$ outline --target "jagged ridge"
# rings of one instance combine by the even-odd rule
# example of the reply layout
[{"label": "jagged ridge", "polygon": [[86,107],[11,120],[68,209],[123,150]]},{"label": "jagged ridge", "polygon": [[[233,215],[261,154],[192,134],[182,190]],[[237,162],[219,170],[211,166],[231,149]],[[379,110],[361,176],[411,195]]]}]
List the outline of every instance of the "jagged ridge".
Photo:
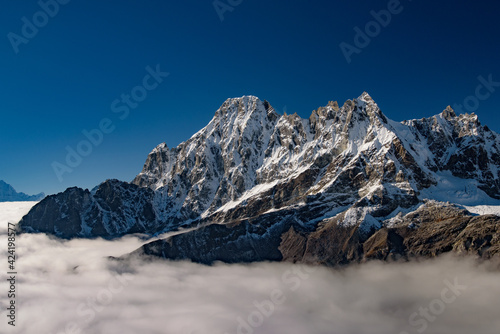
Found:
[{"label": "jagged ridge", "polygon": [[[449,106],[443,113],[429,118],[398,123],[387,119],[367,93],[363,93],[359,98],[345,102],[341,108],[335,101],[312,112],[308,120],[296,115],[278,115],[268,102],[252,96],[226,100],[208,124],[187,141],[172,149],[161,143],[149,155],[142,171],[131,184],[114,180],[105,182],[91,192],[72,190],[77,195],[59,194],[40,202],[19,224],[21,230],[46,232],[65,237],[114,237],[137,232],[153,235],[186,227],[199,227],[194,231],[179,235],[168,242],[170,248],[159,247],[168,258],[189,258],[204,262],[232,257],[236,260],[265,259],[271,253],[270,259],[279,259],[282,255],[277,249],[281,242],[282,234],[290,229],[308,234],[335,217],[337,226],[356,229],[363,241],[383,226],[383,222],[403,211],[409,212],[427,198],[444,194],[439,186],[458,178],[466,184],[466,191],[474,195],[468,197],[468,203],[486,198],[500,198],[498,178],[500,140],[497,134],[480,125],[476,115],[455,115]],[[78,217],[68,214],[66,207],[77,208]],[[51,217],[45,216],[41,212],[52,212]],[[76,203],[84,203],[81,208]]]}]

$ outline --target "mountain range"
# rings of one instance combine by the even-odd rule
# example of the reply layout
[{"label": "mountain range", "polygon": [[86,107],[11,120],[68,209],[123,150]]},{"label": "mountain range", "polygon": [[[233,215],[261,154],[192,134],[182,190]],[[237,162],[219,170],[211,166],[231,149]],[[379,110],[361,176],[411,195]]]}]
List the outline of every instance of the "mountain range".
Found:
[{"label": "mountain range", "polygon": [[2,180],[0,180],[0,202],[24,201],[38,201],[44,198],[46,194],[42,193],[35,195],[28,195],[22,192],[17,192],[13,187]]},{"label": "mountain range", "polygon": [[278,114],[270,104],[253,96],[227,99],[208,124],[186,141],[173,148],[161,143],[148,155],[142,171],[130,182],[107,180],[93,189],[69,188],[64,192],[47,197],[35,206],[17,225],[21,232],[44,232],[63,238],[113,238],[135,233],[154,238],[132,254],[158,256],[169,259],[189,259],[200,263],[260,261],[264,260],[321,263],[332,265],[374,258],[383,259],[431,256],[450,251],[488,257],[500,253],[499,217],[492,215],[476,215],[466,210],[464,206],[500,204],[500,136],[480,123],[476,114],[456,115],[450,106],[433,117],[399,122],[388,119],[369,95],[364,92],[360,97],[345,102],[341,108],[335,101],[313,111],[307,120],[296,115]]}]

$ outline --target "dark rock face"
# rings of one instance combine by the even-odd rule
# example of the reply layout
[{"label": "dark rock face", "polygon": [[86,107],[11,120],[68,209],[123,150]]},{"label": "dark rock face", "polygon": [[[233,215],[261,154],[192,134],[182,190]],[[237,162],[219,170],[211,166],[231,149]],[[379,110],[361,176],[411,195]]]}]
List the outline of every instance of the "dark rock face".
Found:
[{"label": "dark rock face", "polygon": [[281,241],[279,249],[283,257],[283,261],[291,262],[295,263],[301,261],[304,255],[306,249],[307,239],[307,235],[302,234],[298,232],[292,227],[281,235]]},{"label": "dark rock face", "polygon": [[81,229],[82,223],[80,214],[89,206],[90,198],[90,191],[77,188],[68,188],[65,192],[59,195],[46,197],[43,201],[43,205],[36,205],[30,210],[30,214],[26,215],[18,224],[18,229],[25,232],[41,232],[53,234],[67,238],[79,235]]},{"label": "dark rock face", "polygon": [[16,192],[13,187],[2,180],[0,180],[0,202],[23,201],[38,201],[44,198],[46,194],[42,193],[35,195],[28,195],[24,193],[20,192]]},{"label": "dark rock face", "polygon": [[[475,218],[451,210],[445,220],[451,224],[432,227],[450,236],[424,238],[432,229],[421,235],[416,232],[439,222],[434,216],[426,226],[426,215],[434,215],[417,210],[405,218],[414,222],[420,220],[423,227],[415,229],[386,225],[399,211],[412,212],[426,198],[434,198],[431,189],[438,189],[443,179],[450,185],[458,179],[469,183],[465,189],[500,199],[500,136],[479,124],[476,115],[457,115],[449,108],[434,117],[398,123],[387,119],[369,95],[364,92],[359,98],[345,102],[341,108],[333,101],[313,112],[307,120],[296,115],[278,115],[268,102],[251,96],[227,100],[217,111],[209,124],[186,141],[171,149],[162,143],[148,155],[143,169],[131,183],[113,180],[105,182],[93,190],[71,189],[41,201],[24,217],[19,226],[24,232],[45,232],[68,238],[101,236],[111,238],[133,233],[154,235],[186,228],[186,232],[147,245],[137,252],[174,259],[187,259],[207,263],[218,260],[230,262],[264,260],[283,260],[332,264],[346,263],[363,259],[432,254],[452,250],[446,242],[466,229]],[[483,254],[491,253],[489,244],[496,239],[485,234]],[[473,238],[460,249],[474,249]],[[384,246],[394,250],[385,254]]]},{"label": "dark rock face", "polygon": [[269,261],[282,261],[282,255],[278,249],[280,242],[279,236],[283,233],[283,228],[287,224],[274,224],[270,221],[253,224],[247,220],[232,225],[221,225],[215,224],[202,227],[191,232],[177,235],[166,240],[160,240],[149,243],[137,251],[140,254],[159,256],[169,259],[182,260],[190,260],[201,263],[209,264],[215,261],[221,261],[229,263],[238,262]]},{"label": "dark rock face", "polygon": [[18,229],[23,232],[40,232],[52,234],[62,238],[87,237],[98,237],[111,238],[130,233],[154,233],[156,229],[156,216],[151,204],[153,200],[154,192],[147,188],[141,188],[135,185],[115,180],[108,180],[92,191],[84,190],[76,187],[68,188],[65,192],[55,195],[48,196],[35,206],[31,210],[18,224]]}]

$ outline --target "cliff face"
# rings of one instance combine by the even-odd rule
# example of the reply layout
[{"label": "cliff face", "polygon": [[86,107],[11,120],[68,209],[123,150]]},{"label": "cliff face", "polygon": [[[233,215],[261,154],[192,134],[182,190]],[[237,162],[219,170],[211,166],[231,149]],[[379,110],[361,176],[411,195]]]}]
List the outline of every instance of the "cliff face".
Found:
[{"label": "cliff face", "polygon": [[[426,119],[397,122],[387,119],[369,95],[364,92],[359,98],[345,102],[341,108],[333,101],[313,112],[307,120],[295,115],[278,115],[268,102],[251,96],[227,100],[217,111],[207,126],[174,149],[160,143],[148,156],[143,171],[130,183],[110,179],[92,190],[73,189],[47,198],[32,209],[18,225],[22,231],[51,233],[65,238],[98,236],[111,238],[133,233],[157,234],[186,228],[190,229],[166,240],[159,240],[145,246],[140,252],[176,259],[190,259],[201,262],[220,260],[230,262],[264,260],[286,260],[328,263],[342,263],[374,256],[385,256],[379,249],[385,233],[387,245],[395,247],[391,253],[406,256],[419,253],[410,236],[423,237],[410,227],[393,227],[390,222],[416,210],[425,210],[424,199],[446,200],[467,205],[495,203],[500,194],[498,171],[500,167],[500,137],[479,123],[475,115],[456,115],[449,107],[442,113]],[[466,228],[475,221],[493,222],[496,218],[476,218],[464,213],[457,229]],[[439,218],[436,223],[453,217]],[[444,239],[454,239],[454,233]]]},{"label": "cliff face", "polygon": [[[490,258],[500,253],[500,217],[495,215],[474,216],[468,212],[453,205],[439,202],[429,201],[412,212],[383,222],[383,227],[367,236],[360,232],[357,227],[342,227],[337,219],[332,219],[327,221],[315,231],[304,236],[291,230],[283,235],[280,248],[286,261],[333,265],[364,261],[372,259],[389,260],[408,259],[414,257],[434,257],[447,252],[472,255],[484,258]],[[303,247],[292,247],[303,244]]]},{"label": "cliff face", "polygon": [[92,191],[80,189],[76,187],[70,188],[60,194],[48,196],[41,202],[34,206],[26,216],[18,223],[18,230],[25,232],[41,232],[55,235],[63,238],[86,237],[112,237],[119,236],[129,233],[146,233],[151,234],[163,227],[156,226],[155,212],[152,206],[154,194],[152,190],[116,180],[107,180]]}]

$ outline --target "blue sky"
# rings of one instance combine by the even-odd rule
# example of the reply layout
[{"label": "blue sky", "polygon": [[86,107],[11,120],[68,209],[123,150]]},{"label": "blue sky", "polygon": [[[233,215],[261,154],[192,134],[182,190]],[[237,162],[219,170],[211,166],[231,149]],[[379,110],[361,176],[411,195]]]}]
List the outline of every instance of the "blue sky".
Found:
[{"label": "blue sky", "polygon": [[[60,0],[58,11],[53,17],[39,13],[42,9],[37,1],[9,1],[4,3],[0,16],[0,30],[3,34],[0,44],[0,177],[20,191],[51,194],[72,186],[91,188],[109,177],[130,181],[140,171],[148,153],[160,142],[172,147],[187,139],[210,121],[216,109],[229,97],[255,95],[270,102],[276,110],[308,117],[313,109],[326,105],[329,100],[338,100],[340,104],[367,90],[389,118],[396,120],[425,117],[439,113],[448,105],[469,103],[468,110],[477,112],[482,123],[499,132],[500,88],[494,85],[480,90],[481,99],[475,98],[480,76],[487,81],[500,82],[499,54],[500,50],[500,4],[496,1],[417,1],[401,0],[397,7],[394,1],[298,1],[220,0],[219,7],[227,11],[217,13],[212,0],[150,1],[113,0],[105,1]],[[95,137],[90,153],[58,176],[54,171],[54,161],[66,165],[67,148],[77,150],[78,144],[87,138],[82,132],[98,128],[103,121],[108,133]],[[393,10],[388,24],[374,25],[373,11],[378,13],[389,8]],[[159,72],[168,72],[157,85],[152,77],[146,81],[151,90],[142,89],[144,78],[159,65]],[[356,26],[364,33],[369,25],[369,45],[355,44]],[[133,108],[120,101],[124,94],[129,96],[133,90],[142,99]],[[348,62],[340,47],[341,42],[357,48]],[[22,25],[35,21],[39,25],[37,34]],[[119,107],[129,108],[126,118],[124,112],[114,112]],[[114,110],[111,105],[117,99]]]}]

